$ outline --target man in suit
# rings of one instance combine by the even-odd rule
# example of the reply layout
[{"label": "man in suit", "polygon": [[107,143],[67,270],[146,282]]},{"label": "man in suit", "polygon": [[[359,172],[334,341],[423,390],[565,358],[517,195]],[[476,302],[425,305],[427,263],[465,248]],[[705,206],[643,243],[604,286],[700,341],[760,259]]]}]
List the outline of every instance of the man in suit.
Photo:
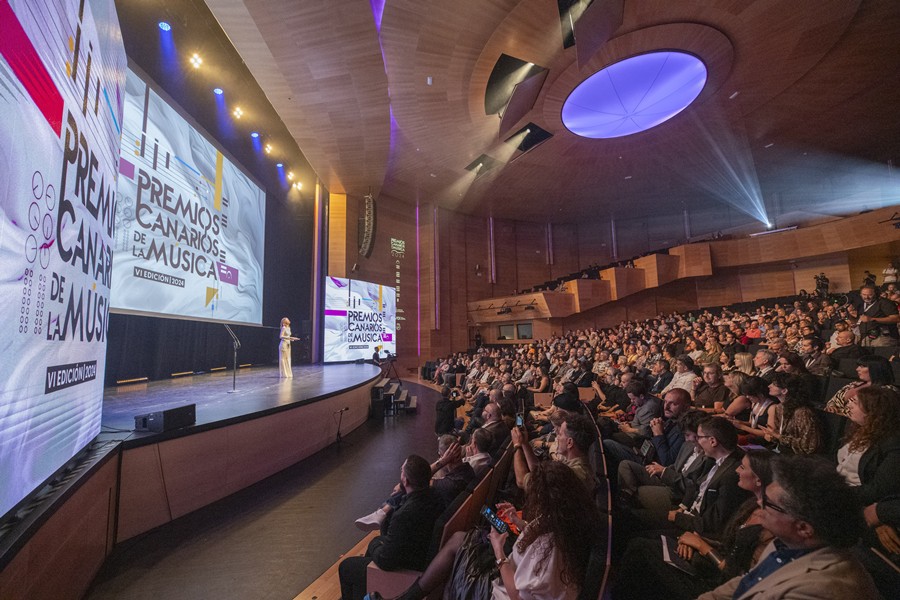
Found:
[{"label": "man in suit", "polygon": [[775,373],[775,363],[778,356],[770,350],[764,349],[760,349],[755,353],[753,360],[754,366],[757,370],[757,376],[762,377],[767,383],[771,383],[774,379]]},{"label": "man in suit", "polygon": [[662,392],[671,382],[674,376],[669,367],[668,361],[663,359],[659,359],[651,365],[651,376],[648,381],[650,394],[654,396],[661,397]]},{"label": "man in suit", "polygon": [[836,344],[831,346],[826,352],[834,364],[838,364],[843,359],[858,359],[863,353],[861,347],[855,343],[855,336],[851,330],[847,330],[837,333]]},{"label": "man in suit", "polygon": [[652,514],[665,514],[685,495],[688,481],[694,481],[708,470],[712,462],[708,459],[697,444],[697,429],[700,422],[708,417],[705,412],[697,410],[691,410],[684,413],[678,420],[678,425],[683,437],[683,441],[672,464],[668,466],[655,461],[645,466],[636,462],[626,461],[620,463],[618,471],[618,484],[620,497],[635,509],[645,509]]},{"label": "man in suit", "polygon": [[703,536],[716,539],[720,537],[728,520],[750,494],[738,486],[738,475],[736,470],[741,461],[743,453],[738,447],[738,432],[729,421],[721,417],[712,417],[702,420],[698,426],[697,440],[705,455],[714,461],[706,475],[699,480],[699,488],[690,485],[678,509],[669,511],[667,519],[677,529],[683,531],[693,531]]},{"label": "man in suit", "polygon": [[829,374],[834,365],[832,358],[823,352],[824,344],[821,339],[813,335],[808,335],[801,340],[800,355],[804,360],[805,366],[810,373],[820,376],[825,376]]},{"label": "man in suit", "polygon": [[430,487],[432,468],[427,460],[417,455],[410,455],[402,465],[399,485],[406,494],[405,502],[382,523],[382,535],[373,539],[363,557],[356,556],[345,559],[339,566],[339,578],[343,600],[362,600],[366,592],[366,570],[369,563],[373,562],[383,570],[413,569],[422,571],[427,565],[427,555],[435,522],[443,510],[443,505]]},{"label": "man in suit", "polygon": [[878,597],[870,576],[851,554],[850,549],[857,541],[865,526],[862,516],[862,508],[856,496],[830,463],[820,458],[787,455],[776,458],[773,464],[774,481],[764,489],[762,497],[761,525],[775,536],[762,558],[747,575],[734,577],[714,590],[700,596],[698,600],[749,600],[767,598],[852,598],[856,600],[870,600]]}]

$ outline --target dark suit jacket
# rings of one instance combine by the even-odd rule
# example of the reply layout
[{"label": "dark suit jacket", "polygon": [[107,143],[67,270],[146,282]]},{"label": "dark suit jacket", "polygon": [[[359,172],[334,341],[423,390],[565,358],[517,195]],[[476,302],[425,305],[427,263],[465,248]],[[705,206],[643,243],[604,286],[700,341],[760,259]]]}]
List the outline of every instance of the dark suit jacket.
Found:
[{"label": "dark suit jacket", "polygon": [[689,444],[683,444],[672,466],[665,469],[660,477],[661,482],[671,489],[674,497],[683,498],[688,488],[692,486],[698,486],[697,482],[698,478],[706,474],[714,461],[704,456],[696,460],[686,472],[682,474],[682,469],[693,452],[693,447]]},{"label": "dark suit jacket", "polygon": [[668,370],[667,369],[663,374],[658,377],[651,377],[650,384],[650,395],[658,396],[667,385],[672,381],[675,374]]},{"label": "dark suit jacket", "polygon": [[807,365],[807,370],[815,375],[825,376],[830,369],[834,368],[834,363],[832,359],[829,355],[822,353]]},{"label": "dark suit jacket", "polygon": [[[834,350],[829,356],[835,364],[839,363],[841,359],[858,359],[863,353],[860,347],[853,343],[852,345],[840,347]],[[852,373],[846,375],[850,376],[855,375]]]},{"label": "dark suit jacket", "polygon": [[860,459],[858,468],[861,484],[857,489],[860,498],[865,506],[891,498],[900,497],[900,431],[893,435],[871,446],[865,451]]},{"label": "dark suit jacket", "polygon": [[403,503],[384,524],[382,530],[383,534],[375,538],[368,547],[367,555],[372,557],[377,566],[386,571],[402,569],[424,570],[428,561],[428,554],[435,522],[442,512],[444,508],[438,496],[430,489],[409,493]]},{"label": "dark suit jacket", "polygon": [[655,449],[656,458],[656,462],[664,466],[671,466],[675,461],[684,443],[684,434],[675,420],[667,419],[664,423],[663,427],[664,435],[652,436],[651,441]]},{"label": "dark suit jacket", "polygon": [[[741,461],[743,454],[740,450],[736,450],[726,458],[715,473],[705,493],[697,516],[684,511],[676,515],[675,525],[681,529],[695,532],[706,537],[719,538],[727,522],[742,503],[746,500],[750,493],[738,487],[738,476],[736,469]],[[681,503],[689,508],[694,503],[705,476],[698,478],[695,485],[690,486]]]},{"label": "dark suit jacket", "polygon": [[482,427],[491,434],[491,443],[488,452],[494,460],[498,460],[511,437],[509,428],[502,420],[487,424]]}]

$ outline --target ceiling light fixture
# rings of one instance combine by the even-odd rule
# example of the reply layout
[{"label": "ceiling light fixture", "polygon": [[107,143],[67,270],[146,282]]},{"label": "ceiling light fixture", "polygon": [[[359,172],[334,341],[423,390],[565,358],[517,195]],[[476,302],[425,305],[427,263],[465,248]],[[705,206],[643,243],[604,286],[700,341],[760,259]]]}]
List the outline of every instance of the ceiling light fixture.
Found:
[{"label": "ceiling light fixture", "polygon": [[194,53],[190,59],[190,63],[195,69],[199,69],[202,64],[203,61],[201,57],[196,53]]},{"label": "ceiling light fixture", "polygon": [[290,170],[287,174],[287,179],[292,182],[295,176],[293,172],[291,171]]},{"label": "ceiling light fixture", "polygon": [[283,167],[283,164],[279,162],[279,163],[276,164],[276,167],[280,169],[281,168]]},{"label": "ceiling light fixture", "polygon": [[254,131],[255,132],[251,132],[251,137],[255,139],[259,137],[259,133]]},{"label": "ceiling light fixture", "polygon": [[164,32],[168,32],[171,30],[171,26],[168,22],[162,21],[158,23],[159,28]]},{"label": "ceiling light fixture", "polygon": [[765,149],[766,147],[766,149],[771,147],[774,146],[774,143],[770,143],[764,146]]},{"label": "ceiling light fixture", "polygon": [[217,87],[213,89],[213,93],[216,95],[221,95],[224,93],[222,89]]},{"label": "ceiling light fixture", "polygon": [[266,154],[270,154],[271,153],[273,148],[272,148],[271,144],[266,144],[264,148],[264,150]]},{"label": "ceiling light fixture", "polygon": [[242,109],[239,107],[235,107],[233,112],[233,116],[237,119],[239,119],[242,117],[243,113]]}]

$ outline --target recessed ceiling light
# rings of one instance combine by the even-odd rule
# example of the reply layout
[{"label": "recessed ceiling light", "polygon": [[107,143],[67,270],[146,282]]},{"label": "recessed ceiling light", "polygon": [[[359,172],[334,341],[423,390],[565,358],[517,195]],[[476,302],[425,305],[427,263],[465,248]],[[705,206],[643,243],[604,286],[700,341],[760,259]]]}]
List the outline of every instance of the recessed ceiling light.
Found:
[{"label": "recessed ceiling light", "polygon": [[169,32],[171,30],[171,26],[168,22],[162,21],[158,23],[159,28],[163,31],[165,32]]},{"label": "recessed ceiling light", "polygon": [[739,94],[739,92],[738,91],[734,91],[729,97],[729,99],[733,99],[737,97]]},{"label": "recessed ceiling light", "polygon": [[428,86],[431,86],[433,84],[433,80],[432,76],[427,76],[426,78],[426,82]]},{"label": "recessed ceiling light", "polygon": [[437,176],[433,173],[430,173],[430,177],[434,178]]},{"label": "recessed ceiling light", "polygon": [[632,179],[632,176],[630,175],[624,177],[625,180],[629,180]]},{"label": "recessed ceiling light", "polygon": [[764,148],[769,148],[775,145],[773,144],[775,143],[770,143],[766,145],[765,144]]}]

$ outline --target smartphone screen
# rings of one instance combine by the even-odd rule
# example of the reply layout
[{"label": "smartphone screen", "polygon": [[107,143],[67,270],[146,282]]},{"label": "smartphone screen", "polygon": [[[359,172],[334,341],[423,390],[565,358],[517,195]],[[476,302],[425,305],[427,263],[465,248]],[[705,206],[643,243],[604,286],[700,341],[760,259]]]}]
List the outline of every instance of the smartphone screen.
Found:
[{"label": "smartphone screen", "polygon": [[524,426],[524,420],[522,415],[518,414],[516,417],[516,427],[520,427]]},{"label": "smartphone screen", "polygon": [[481,508],[481,513],[484,517],[498,533],[506,533],[510,527],[489,507],[485,505]]}]

